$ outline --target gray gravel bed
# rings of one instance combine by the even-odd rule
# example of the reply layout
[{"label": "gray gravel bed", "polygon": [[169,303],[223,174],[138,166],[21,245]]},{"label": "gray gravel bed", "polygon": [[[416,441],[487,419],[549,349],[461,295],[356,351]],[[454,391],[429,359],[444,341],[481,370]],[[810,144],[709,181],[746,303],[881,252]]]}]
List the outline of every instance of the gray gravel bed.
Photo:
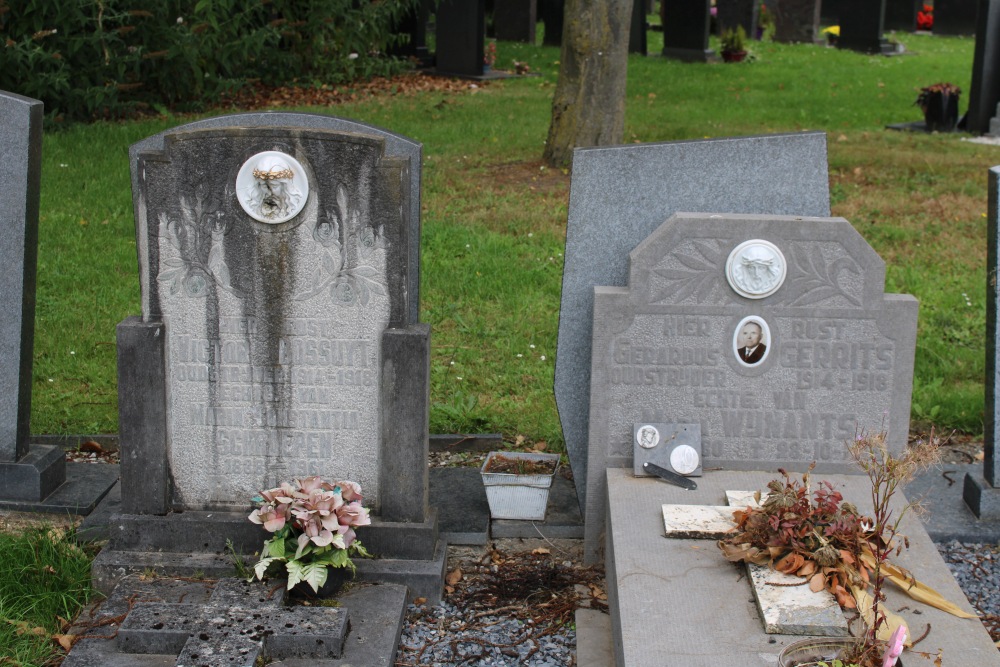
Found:
[{"label": "gray gravel bed", "polygon": [[966,543],[953,542],[936,544],[938,549],[966,596],[990,627],[989,617],[1000,616],[1000,547],[992,544]]},{"label": "gray gravel bed", "polygon": [[445,602],[439,605],[409,605],[402,635],[400,652],[396,665],[417,665],[477,667],[504,667],[509,666],[544,667],[564,667],[575,663],[575,631],[569,626],[558,628],[536,627],[531,620],[523,621],[515,616],[501,613],[477,617],[477,612],[465,611]]}]

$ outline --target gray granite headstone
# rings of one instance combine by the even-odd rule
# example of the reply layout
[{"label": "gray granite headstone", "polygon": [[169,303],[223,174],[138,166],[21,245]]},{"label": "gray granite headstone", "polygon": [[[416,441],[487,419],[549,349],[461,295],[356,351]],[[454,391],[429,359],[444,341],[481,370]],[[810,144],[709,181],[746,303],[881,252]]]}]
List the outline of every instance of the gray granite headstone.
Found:
[{"label": "gray granite headstone", "polygon": [[840,33],[837,43],[837,48],[848,49],[868,53],[888,54],[895,52],[895,46],[884,38],[886,0],[841,0]]},{"label": "gray granite headstone", "polygon": [[973,134],[998,134],[991,127],[998,115],[997,110],[1000,105],[1000,0],[980,0],[976,30],[972,77],[969,93],[969,104],[966,120],[966,129]]},{"label": "gray granite headstone", "polygon": [[[884,29],[892,31],[912,32],[916,30],[916,22],[918,7],[918,0],[887,0],[886,5]],[[824,10],[826,5],[823,1]]]},{"label": "gray granite headstone", "polygon": [[742,26],[748,38],[755,38],[757,30],[759,13],[759,3],[754,0],[717,0],[717,13],[719,33],[721,34],[728,29],[735,29],[739,26]]},{"label": "gray granite headstone", "polygon": [[820,0],[777,0],[773,8],[775,21],[774,39],[779,42],[786,43],[814,43],[817,39],[820,17]]},{"label": "gray granite headstone", "polygon": [[628,253],[670,216],[679,211],[706,211],[790,215],[826,216],[830,215],[826,135],[820,132],[676,142],[615,147],[578,149],[574,152],[555,372],[555,396],[581,508],[586,505],[593,287],[600,285],[625,285],[628,274]]},{"label": "gray granite headstone", "polygon": [[0,164],[5,165],[0,174],[0,224],[5,238],[0,247],[0,292],[5,296],[0,311],[0,500],[39,501],[64,482],[65,474],[64,454],[58,446],[29,446],[38,226],[42,139],[43,104],[39,101],[0,91]]},{"label": "gray granite headstone", "polygon": [[977,15],[979,0],[934,0],[934,15],[933,34],[938,35],[972,35],[976,34]]},{"label": "gray granite headstone", "polygon": [[714,51],[709,49],[710,5],[709,0],[662,0],[661,5],[661,19],[663,27],[663,43],[662,56],[669,58],[693,62],[705,62],[714,55]]},{"label": "gray granite headstone", "polygon": [[819,472],[856,472],[845,447],[858,430],[887,430],[890,448],[899,453],[907,443],[918,302],[909,295],[884,294],[885,264],[845,219],[678,213],[669,219],[631,252],[628,287],[595,287],[585,548],[591,561],[599,551],[606,505],[606,468],[633,466],[633,424],[652,422],[700,423],[704,470],[804,470],[815,461]]},{"label": "gray granite headstone", "polygon": [[495,38],[499,40],[522,42],[534,45],[535,41],[538,10],[537,0],[497,0],[494,2],[493,15]]},{"label": "gray granite headstone", "polygon": [[982,475],[966,474],[963,493],[966,503],[979,518],[994,521],[1000,521],[1000,467],[997,460],[997,445],[1000,440],[1000,362],[998,364],[1000,327],[1000,291],[997,284],[997,273],[1000,266],[1000,166],[990,168],[988,176],[989,184],[987,239],[987,286],[985,407],[984,422],[984,462]]}]

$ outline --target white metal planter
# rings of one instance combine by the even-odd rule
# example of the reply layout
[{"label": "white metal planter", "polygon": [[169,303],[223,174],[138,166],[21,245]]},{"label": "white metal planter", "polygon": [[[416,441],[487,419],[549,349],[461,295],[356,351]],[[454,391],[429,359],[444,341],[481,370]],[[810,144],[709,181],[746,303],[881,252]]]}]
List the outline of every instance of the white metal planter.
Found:
[{"label": "white metal planter", "polygon": [[[542,521],[545,517],[549,492],[555,473],[559,469],[559,454],[515,452],[490,452],[481,469],[481,473],[486,491],[492,518]],[[534,462],[554,462],[553,473],[543,474],[519,474],[495,472],[486,472],[495,456]]]}]

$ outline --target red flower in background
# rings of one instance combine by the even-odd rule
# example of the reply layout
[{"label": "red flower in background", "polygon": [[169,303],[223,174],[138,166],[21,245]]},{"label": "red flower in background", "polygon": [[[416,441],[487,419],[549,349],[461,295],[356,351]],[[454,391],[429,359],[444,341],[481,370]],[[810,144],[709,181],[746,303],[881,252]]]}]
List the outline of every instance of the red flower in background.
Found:
[{"label": "red flower in background", "polygon": [[917,16],[917,26],[918,30],[932,30],[933,26],[933,7],[925,4],[922,10],[918,11]]}]

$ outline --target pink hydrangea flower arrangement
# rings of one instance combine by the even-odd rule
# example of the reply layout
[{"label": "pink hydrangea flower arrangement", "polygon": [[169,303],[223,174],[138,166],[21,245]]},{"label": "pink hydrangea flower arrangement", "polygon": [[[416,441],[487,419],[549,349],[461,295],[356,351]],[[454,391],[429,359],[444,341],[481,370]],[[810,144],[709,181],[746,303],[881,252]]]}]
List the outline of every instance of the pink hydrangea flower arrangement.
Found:
[{"label": "pink hydrangea flower arrangement", "polygon": [[312,476],[266,490],[252,500],[259,505],[249,516],[250,521],[262,526],[274,536],[264,542],[259,562],[254,566],[254,574],[260,580],[282,563],[287,575],[287,587],[291,589],[300,582],[305,582],[318,592],[328,578],[328,568],[334,567],[356,569],[350,556],[367,557],[371,556],[356,538],[354,527],[370,525],[369,510],[363,507],[360,484],[350,481],[342,481],[332,484],[317,476]]}]

